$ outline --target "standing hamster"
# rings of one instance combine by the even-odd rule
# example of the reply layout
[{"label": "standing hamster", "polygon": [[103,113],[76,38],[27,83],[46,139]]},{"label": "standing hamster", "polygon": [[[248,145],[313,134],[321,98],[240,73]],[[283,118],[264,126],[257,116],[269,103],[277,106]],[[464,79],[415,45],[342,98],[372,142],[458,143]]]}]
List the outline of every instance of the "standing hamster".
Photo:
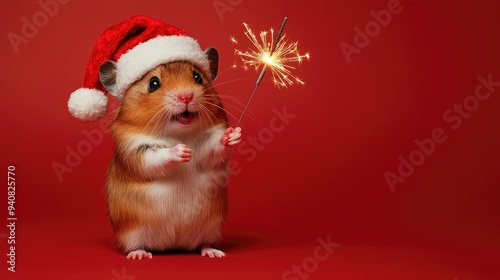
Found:
[{"label": "standing hamster", "polygon": [[228,163],[233,147],[241,141],[241,128],[230,128],[221,100],[212,83],[218,73],[218,51],[212,47],[202,50],[197,40],[187,35],[183,29],[147,16],[137,15],[109,27],[99,37],[86,67],[83,86],[72,92],[68,101],[68,110],[75,117],[84,121],[96,121],[106,116],[108,109],[108,95],[115,96],[119,102],[111,127],[116,148],[108,170],[107,187],[109,215],[115,234],[117,247],[131,259],[152,258],[151,252],[179,249],[191,251],[200,250],[203,256],[220,257],[225,255],[222,251],[212,248],[220,240],[228,208],[226,190],[230,173]]},{"label": "standing hamster", "polygon": [[[224,257],[225,253],[212,247],[219,241],[224,227],[228,205],[226,189],[229,177],[228,161],[231,155],[233,145],[238,144],[241,138],[241,128],[231,128],[219,97],[212,84],[217,72],[218,53],[214,48],[207,51],[212,77],[207,77],[206,73],[189,61],[176,61],[158,65],[132,84],[124,93],[111,128],[116,147],[108,172],[107,187],[109,213],[118,248],[131,259],[152,258],[151,251],[162,251],[178,249],[191,251],[201,250],[201,256]],[[101,66],[101,83],[112,92],[114,83],[108,79],[114,68],[113,62],[109,61]]]}]

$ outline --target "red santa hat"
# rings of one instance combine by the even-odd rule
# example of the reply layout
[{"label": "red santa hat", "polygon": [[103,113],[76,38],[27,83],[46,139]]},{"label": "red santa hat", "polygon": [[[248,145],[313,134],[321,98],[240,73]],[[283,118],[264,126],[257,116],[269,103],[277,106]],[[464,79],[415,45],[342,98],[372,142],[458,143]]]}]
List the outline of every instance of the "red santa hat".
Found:
[{"label": "red santa hat", "polygon": [[[161,64],[176,61],[188,61],[199,67],[210,78],[210,63],[206,55],[201,49],[196,40],[185,35],[184,30],[146,16],[134,16],[105,30],[99,38],[86,68],[83,88],[78,89],[71,94],[68,103],[69,112],[75,117],[81,120],[96,120],[104,116],[107,111],[107,99],[105,91],[120,99],[130,85],[139,79],[150,70]],[[101,66],[108,68],[107,73],[112,72],[114,83],[112,87],[106,86],[100,81],[104,79],[102,72],[100,77]]]}]

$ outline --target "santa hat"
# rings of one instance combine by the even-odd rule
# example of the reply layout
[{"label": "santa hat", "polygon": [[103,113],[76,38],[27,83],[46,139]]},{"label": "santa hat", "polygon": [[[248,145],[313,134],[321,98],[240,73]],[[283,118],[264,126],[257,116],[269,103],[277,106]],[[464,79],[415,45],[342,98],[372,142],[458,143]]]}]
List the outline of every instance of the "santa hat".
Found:
[{"label": "santa hat", "polygon": [[[198,43],[193,38],[186,36],[184,30],[146,16],[134,16],[105,30],[98,40],[86,69],[83,87],[73,92],[68,100],[68,107],[71,114],[81,120],[96,120],[104,116],[107,111],[107,99],[105,91],[119,98],[121,98],[130,85],[139,79],[150,70],[162,64],[175,61],[188,61],[199,67],[207,77],[211,77],[210,68],[210,63],[206,55],[201,49]],[[106,80],[111,72],[113,76],[113,86],[103,85],[102,80]],[[105,73],[100,73],[105,68]]]}]

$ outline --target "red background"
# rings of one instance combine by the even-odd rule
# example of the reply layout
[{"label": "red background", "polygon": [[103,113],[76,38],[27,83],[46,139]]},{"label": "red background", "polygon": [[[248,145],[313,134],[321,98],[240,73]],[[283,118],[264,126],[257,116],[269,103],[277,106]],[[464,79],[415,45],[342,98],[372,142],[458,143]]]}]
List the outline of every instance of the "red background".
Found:
[{"label": "red background", "polygon": [[[15,51],[8,38],[9,33],[22,34],[23,16],[33,23],[33,16],[43,10],[37,1],[11,1],[4,6],[0,27],[1,40],[2,76],[0,109],[2,156],[5,183],[8,164],[16,165],[16,257],[16,273],[7,272],[7,231],[5,225],[0,227],[1,274],[18,279],[97,279],[149,279],[156,276],[162,279],[279,279],[294,266],[309,265],[306,274],[289,279],[384,279],[498,279],[500,236],[499,204],[500,110],[499,87],[455,129],[442,115],[474,94],[480,75],[500,82],[500,4],[496,1],[400,1],[402,12],[392,15],[390,22],[348,63],[339,46],[342,41],[354,45],[355,26],[362,28],[374,18],[369,11],[385,9],[390,1],[331,1],[327,4],[285,1],[143,1],[72,1],[59,5],[59,10]],[[281,131],[274,131],[251,159],[248,151],[234,155],[241,169],[230,181],[230,209],[227,234],[222,246],[228,255],[225,259],[212,260],[191,254],[156,255],[152,260],[129,261],[113,249],[111,229],[107,218],[104,187],[106,169],[114,147],[109,132],[71,172],[64,173],[60,182],[51,166],[55,162],[65,164],[68,151],[88,140],[82,132],[97,129],[99,125],[78,121],[69,115],[66,104],[70,93],[82,85],[84,69],[99,34],[107,27],[135,14],[146,14],[184,29],[204,47],[216,46],[221,54],[220,75],[216,83],[219,93],[233,99],[225,101],[227,110],[237,118],[252,89],[258,73],[229,68],[235,60],[229,36],[235,36],[245,45],[243,22],[249,23],[255,31],[279,27],[284,15],[289,18],[285,31],[288,37],[299,42],[299,50],[311,53],[311,60],[299,66],[297,73],[307,84],[278,90],[266,76],[242,124],[247,150],[251,146],[249,137],[264,137],[275,115],[273,109],[296,115]],[[399,155],[406,159],[417,147],[414,141],[429,138],[435,128],[442,128],[447,137],[404,182],[397,182],[393,193],[384,177],[384,171],[398,173]],[[326,239],[341,245],[324,261],[311,261],[319,238]],[[0,195],[2,224],[7,224],[7,184]],[[228,10],[218,14],[213,2],[232,4]]]}]

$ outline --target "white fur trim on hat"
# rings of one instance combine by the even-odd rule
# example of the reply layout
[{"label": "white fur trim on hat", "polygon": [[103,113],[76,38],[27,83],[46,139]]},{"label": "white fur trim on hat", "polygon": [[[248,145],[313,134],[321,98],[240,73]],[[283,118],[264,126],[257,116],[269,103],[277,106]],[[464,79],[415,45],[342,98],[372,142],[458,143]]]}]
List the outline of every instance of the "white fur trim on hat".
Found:
[{"label": "white fur trim on hat", "polygon": [[209,62],[207,57],[198,44],[193,38],[185,36],[159,36],[139,44],[122,55],[120,57],[117,62],[117,90],[118,96],[122,96],[129,86],[140,78],[150,70],[162,64],[175,61],[188,61],[199,67],[203,71],[207,77],[211,77]]},{"label": "white fur trim on hat", "polygon": [[96,89],[84,88],[80,88],[72,93],[69,99],[68,104],[68,108],[70,113],[75,117],[81,120],[86,121],[93,121],[97,120],[105,115],[107,111],[107,98],[103,92]]}]

